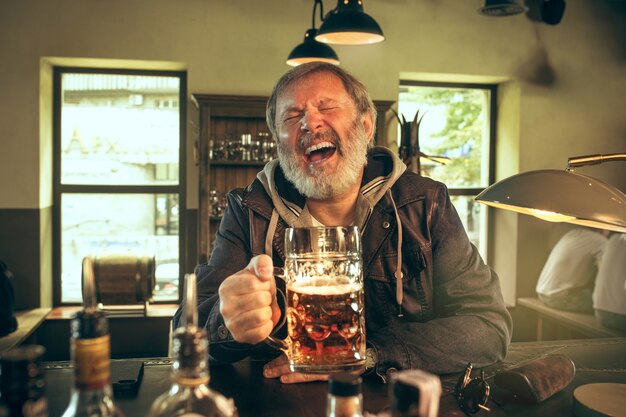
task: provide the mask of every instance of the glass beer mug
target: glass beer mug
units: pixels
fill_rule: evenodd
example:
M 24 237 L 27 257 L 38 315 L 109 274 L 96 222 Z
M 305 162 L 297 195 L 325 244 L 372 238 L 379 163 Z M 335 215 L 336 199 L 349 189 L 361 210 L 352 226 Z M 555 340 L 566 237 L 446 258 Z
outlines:
M 288 336 L 284 341 L 270 336 L 266 342 L 286 353 L 292 372 L 315 373 L 322 374 L 365 370 L 365 328 L 361 246 L 358 227 L 342 227 L 287 228 L 285 235 L 285 264 L 282 273 L 276 275 L 286 281 L 286 317 L 288 328 Z

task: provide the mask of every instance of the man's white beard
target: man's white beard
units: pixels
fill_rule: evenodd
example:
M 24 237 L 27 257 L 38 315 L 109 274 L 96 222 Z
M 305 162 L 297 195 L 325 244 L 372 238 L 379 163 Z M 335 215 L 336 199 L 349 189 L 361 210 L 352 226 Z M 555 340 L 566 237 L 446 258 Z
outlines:
M 301 139 L 300 148 L 307 145 L 314 138 L 323 137 L 332 141 L 337 147 L 336 151 L 339 159 L 335 172 L 327 172 L 326 166 L 318 167 L 312 164 L 306 164 L 306 167 L 302 168 L 302 158 L 300 153 L 291 154 L 286 145 L 278 143 L 277 152 L 280 165 L 286 178 L 293 183 L 297 190 L 306 197 L 316 199 L 327 199 L 344 193 L 359 180 L 362 169 L 367 162 L 368 137 L 361 123 L 355 122 L 346 139 L 342 140 L 337 136 L 335 132 L 329 129 L 313 134 L 306 135 Z

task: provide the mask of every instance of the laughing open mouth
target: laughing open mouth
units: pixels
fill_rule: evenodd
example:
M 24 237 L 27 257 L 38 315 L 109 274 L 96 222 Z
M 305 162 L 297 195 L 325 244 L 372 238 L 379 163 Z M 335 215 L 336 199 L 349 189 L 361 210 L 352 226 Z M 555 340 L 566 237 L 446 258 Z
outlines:
M 336 146 L 332 143 L 328 141 L 324 141 L 311 146 L 305 149 L 305 157 L 308 163 L 316 163 L 331 157 L 336 151 Z

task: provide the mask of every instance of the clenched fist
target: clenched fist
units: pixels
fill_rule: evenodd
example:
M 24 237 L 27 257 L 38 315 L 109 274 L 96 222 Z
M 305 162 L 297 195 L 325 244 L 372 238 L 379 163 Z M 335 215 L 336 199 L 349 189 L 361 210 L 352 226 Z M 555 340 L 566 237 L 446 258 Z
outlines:
M 236 341 L 244 343 L 255 344 L 261 342 L 267 338 L 281 317 L 281 312 L 276 299 L 276 286 L 273 274 L 273 261 L 268 255 L 259 255 L 251 259 L 247 267 L 225 279 L 220 286 L 218 291 L 220 299 L 220 311 L 225 321 L 226 326 Z

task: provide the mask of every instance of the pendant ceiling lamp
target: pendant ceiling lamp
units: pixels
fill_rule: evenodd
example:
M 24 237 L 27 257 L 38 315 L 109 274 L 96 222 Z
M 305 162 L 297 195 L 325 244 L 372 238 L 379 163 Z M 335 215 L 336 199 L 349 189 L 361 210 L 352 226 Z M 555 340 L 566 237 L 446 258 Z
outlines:
M 479 9 L 478 8 L 479 13 L 489 16 L 500 17 L 511 16 L 523 13 L 527 11 L 526 7 L 519 4 L 517 0 L 485 0 L 485 6 Z
M 626 196 L 617 188 L 590 176 L 574 172 L 574 168 L 611 161 L 626 161 L 626 153 L 619 154 L 595 155 L 568 158 L 567 170 L 539 170 L 518 174 L 498 182 L 487 188 L 475 198 L 477 202 L 491 206 L 534 216 L 543 220 L 554 222 L 565 222 L 590 227 L 626 233 Z
M 339 58 L 333 49 L 329 46 L 316 40 L 315 38 L 318 32 L 315 25 L 315 19 L 316 9 L 319 3 L 320 9 L 320 20 L 322 19 L 323 13 L 323 5 L 321 0 L 315 0 L 312 16 L 312 27 L 305 32 L 304 41 L 293 49 L 289 55 L 286 62 L 288 65 L 295 66 L 309 62 L 318 61 L 330 63 L 336 65 L 340 64 Z
M 362 0 L 338 0 L 336 8 L 332 10 L 323 18 L 323 22 L 317 33 L 316 40 L 323 43 L 352 45 L 377 43 L 383 41 L 385 38 L 381 29 L 377 22 L 363 11 Z

